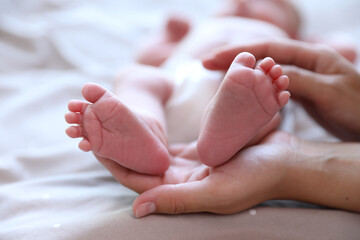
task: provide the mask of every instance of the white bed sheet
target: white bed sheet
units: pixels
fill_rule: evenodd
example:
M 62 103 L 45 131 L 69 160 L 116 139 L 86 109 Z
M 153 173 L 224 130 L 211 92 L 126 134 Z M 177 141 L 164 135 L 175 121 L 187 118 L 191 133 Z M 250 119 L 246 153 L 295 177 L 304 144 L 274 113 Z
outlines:
M 230 216 L 220 216 L 209 214 L 189 214 L 178 216 L 155 215 L 140 220 L 132 217 L 131 204 L 137 194 L 117 183 L 90 153 L 79 152 L 77 142 L 66 137 L 64 131 L 67 125 L 63 118 L 68 100 L 81 97 L 80 90 L 83 84 L 89 81 L 98 82 L 109 88 L 119 68 L 132 62 L 136 46 L 148 33 L 157 29 L 167 12 L 180 11 L 197 19 L 209 16 L 216 6 L 217 0 L 182 1 L 168 0 L 105 1 L 65 0 L 1 0 L 0 5 L 0 175 L 0 239 L 198 239 L 230 239 L 242 236 L 245 240 L 263 236 L 272 239 L 310 239 L 314 236 L 327 237 L 326 239 L 355 239 L 360 233 L 360 218 L 358 214 L 333 210 L 268 208 L 256 207 L 257 215 L 251 215 L 248 211 Z M 355 0 L 333 1 L 319 1 L 303 0 L 301 6 L 304 11 L 306 34 L 318 33 L 324 35 L 339 31 L 349 33 L 360 47 L 360 18 L 358 14 L 360 2 Z M 296 128 L 299 133 L 307 136 L 306 129 Z M 327 137 L 321 129 L 317 138 Z

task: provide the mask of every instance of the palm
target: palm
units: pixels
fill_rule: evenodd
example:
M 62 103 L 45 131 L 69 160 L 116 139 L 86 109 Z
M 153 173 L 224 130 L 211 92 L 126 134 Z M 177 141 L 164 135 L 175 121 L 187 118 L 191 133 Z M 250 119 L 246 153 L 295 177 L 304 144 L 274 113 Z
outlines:
M 162 176 L 154 176 L 137 173 L 121 166 L 113 162 L 110 165 L 110 160 L 98 158 L 112 173 L 118 181 L 127 187 L 139 193 L 143 192 L 161 185 L 174 184 L 187 184 L 197 181 L 204 185 L 204 188 L 211 189 L 216 189 L 217 195 L 217 202 L 219 197 L 225 200 L 230 192 L 241 192 L 242 198 L 246 197 L 247 204 L 249 203 L 248 199 L 254 197 L 259 191 L 263 191 L 271 185 L 280 180 L 279 170 L 281 170 L 280 163 L 282 159 L 289 157 L 289 141 L 289 135 L 282 133 L 274 133 L 260 144 L 243 150 L 233 157 L 233 159 L 218 167 L 212 168 L 206 166 L 199 162 L 196 156 L 196 148 L 192 147 L 188 148 L 184 151 L 178 151 L 172 159 L 169 169 Z M 249 201 L 262 201 L 256 197 Z M 220 209 L 222 213 L 226 212 L 224 206 Z M 244 208 L 241 204 L 237 207 Z M 214 209 L 213 212 L 218 212 Z
M 182 151 L 177 154 L 172 156 L 168 170 L 162 175 L 149 175 L 138 173 L 129 169 L 125 168 L 111 160 L 101 157 L 96 155 L 97 159 L 112 173 L 116 180 L 123 184 L 125 186 L 139 193 L 141 193 L 152 188 L 156 187 L 160 185 L 169 184 L 175 184 L 188 182 L 192 181 L 201 180 L 208 176 L 211 168 L 206 166 L 199 162 L 197 158 L 193 158 L 192 155 L 194 155 L 195 148 L 184 154 L 184 151 Z

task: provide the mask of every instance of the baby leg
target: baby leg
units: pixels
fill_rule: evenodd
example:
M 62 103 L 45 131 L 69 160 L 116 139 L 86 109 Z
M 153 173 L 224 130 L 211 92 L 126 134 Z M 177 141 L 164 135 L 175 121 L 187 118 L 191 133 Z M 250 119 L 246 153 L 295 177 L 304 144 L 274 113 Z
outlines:
M 287 76 L 282 75 L 281 67 L 275 64 L 271 58 L 267 58 L 261 61 L 254 70 L 255 60 L 254 56 L 248 53 L 241 53 L 235 58 L 215 96 L 209 104 L 207 111 L 204 116 L 201 130 L 197 145 L 198 155 L 200 160 L 207 165 L 212 166 L 217 166 L 227 161 L 251 140 L 262 129 L 270 122 L 277 113 L 288 101 L 290 94 L 284 90 L 288 85 L 288 80 Z
M 113 160 L 125 167 L 142 173 L 151 174 L 161 174 L 169 167 L 169 156 L 167 148 L 167 141 L 165 131 L 164 118 L 162 110 L 164 104 L 171 93 L 171 85 L 162 74 L 157 74 L 155 70 L 147 68 L 136 67 L 123 74 L 117 85 L 118 91 L 122 96 L 118 97 L 102 87 L 96 84 L 88 83 L 83 88 L 82 93 L 87 102 L 76 100 L 70 101 L 68 107 L 70 112 L 65 117 L 68 123 L 78 125 L 69 127 L 66 131 L 69 137 L 76 138 L 84 138 L 79 144 L 79 148 L 84 151 L 92 151 L 96 155 Z M 147 77 L 143 78 L 143 72 L 148 73 Z M 158 75 L 149 75 L 149 71 Z
M 181 40 L 186 36 L 189 31 L 190 27 L 189 21 L 183 17 L 174 15 L 174 16 L 169 17 L 165 25 L 164 30 L 155 37 L 146 42 L 139 50 L 136 58 L 138 63 L 155 66 L 159 66 L 168 59 L 168 58 L 174 51 Z

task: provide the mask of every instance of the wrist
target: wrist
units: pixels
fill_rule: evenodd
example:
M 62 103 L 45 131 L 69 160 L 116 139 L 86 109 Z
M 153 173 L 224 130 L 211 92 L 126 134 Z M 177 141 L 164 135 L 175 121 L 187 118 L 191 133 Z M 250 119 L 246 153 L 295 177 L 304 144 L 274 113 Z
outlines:
M 320 156 L 319 155 L 316 148 L 311 146 L 306 140 L 299 139 L 299 143 L 296 149 L 293 150 L 292 157 L 288 159 L 286 172 L 281 183 L 279 187 L 280 190 L 278 196 L 279 199 L 299 200 L 303 200 L 304 195 L 305 185 L 310 186 L 307 182 L 309 179 L 307 175 L 309 175 L 311 171 L 316 171 L 317 167 L 315 167 L 316 161 L 312 161 Z M 312 167 L 308 166 L 309 162 L 312 162 Z
M 286 156 L 279 159 L 279 165 L 280 172 L 278 173 L 280 177 L 279 181 L 276 184 L 272 192 L 271 199 L 279 199 L 298 200 L 299 188 L 302 184 L 302 180 L 304 172 L 307 167 L 306 166 L 307 162 L 314 158 L 318 155 L 317 149 L 313 147 L 308 141 L 289 135 L 289 139 L 287 143 L 287 152 Z
M 294 181 L 293 177 L 294 167 L 296 170 L 296 166 L 301 159 L 306 158 L 303 154 L 308 154 L 306 150 L 302 149 L 308 144 L 304 141 L 290 134 L 283 132 L 279 132 L 274 134 L 271 140 L 276 144 L 271 147 L 276 157 L 272 159 L 272 163 L 270 172 L 273 172 L 271 184 L 268 185 L 267 191 L 265 191 L 264 196 L 265 200 L 284 199 L 289 199 L 290 196 L 292 196 L 291 187 Z
M 360 211 L 359 203 L 360 195 L 358 188 L 360 181 L 359 173 L 360 169 L 359 158 L 360 153 L 359 148 L 359 144 L 353 143 L 324 143 L 301 140 L 296 153 L 290 161 L 289 165 L 280 187 L 281 191 L 278 192 L 278 199 L 286 199 L 307 202 L 337 208 Z

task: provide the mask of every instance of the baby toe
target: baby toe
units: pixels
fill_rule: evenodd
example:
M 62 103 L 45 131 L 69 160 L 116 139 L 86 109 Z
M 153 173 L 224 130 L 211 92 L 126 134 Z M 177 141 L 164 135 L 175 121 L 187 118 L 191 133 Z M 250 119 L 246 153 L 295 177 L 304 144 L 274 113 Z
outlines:
M 81 127 L 77 126 L 70 126 L 70 127 L 65 130 L 67 131 L 65 131 L 67 135 L 71 138 L 76 138 L 83 137 L 84 135 Z
M 72 124 L 80 124 L 81 122 L 81 115 L 78 113 L 74 112 L 70 112 L 66 114 L 65 115 L 65 119 L 67 123 Z
M 275 80 L 275 83 L 278 90 L 284 90 L 288 87 L 289 83 L 289 79 L 288 76 L 284 75 L 281 76 Z
M 249 68 L 254 68 L 256 61 L 255 57 L 251 54 L 247 52 L 243 52 L 239 54 L 235 57 L 233 63 L 237 63 Z
M 282 70 L 281 66 L 276 64 L 276 65 L 273 66 L 268 73 L 268 74 L 271 78 L 275 80 L 279 78 L 282 74 Z
M 261 70 L 265 73 L 267 73 L 274 67 L 275 63 L 273 59 L 269 57 L 267 57 L 261 61 L 260 62 L 257 67 L 257 68 Z
M 90 142 L 86 139 L 82 139 L 84 140 L 81 140 L 78 146 L 80 150 L 84 151 L 85 152 L 91 151 L 92 150 Z
M 287 91 L 283 91 L 279 93 L 277 97 L 278 102 L 281 107 L 285 106 L 288 102 L 290 98 L 290 93 Z
M 88 103 L 78 100 L 72 100 L 68 103 L 68 107 L 69 111 L 74 112 L 78 112 L 83 113 L 88 105 L 89 105 Z
M 86 83 L 82 89 L 82 94 L 85 99 L 90 102 L 93 103 L 97 102 L 107 91 L 106 89 L 99 85 L 94 83 Z

